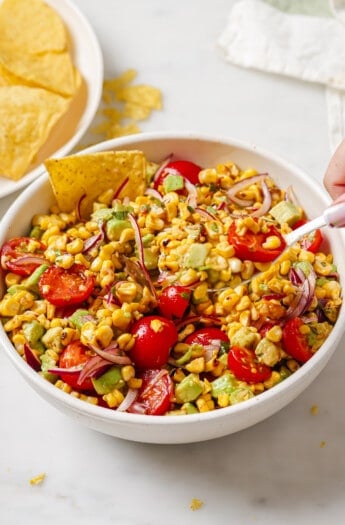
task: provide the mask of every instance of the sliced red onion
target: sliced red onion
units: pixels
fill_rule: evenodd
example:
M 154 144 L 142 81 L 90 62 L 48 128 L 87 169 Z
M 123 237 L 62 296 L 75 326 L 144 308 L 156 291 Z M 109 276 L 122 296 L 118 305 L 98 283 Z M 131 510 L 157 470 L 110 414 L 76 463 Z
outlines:
M 18 266 L 25 267 L 25 266 L 34 264 L 37 265 L 41 265 L 47 262 L 45 258 L 43 256 L 35 255 L 25 255 L 21 257 L 18 257 L 15 261 L 16 266 Z
M 265 181 L 263 180 L 261 181 L 261 185 L 263 196 L 263 201 L 260 207 L 248 215 L 252 217 L 259 217 L 264 215 L 269 211 L 271 207 L 272 201 L 271 195 L 268 187 Z
M 291 304 L 288 309 L 284 318 L 286 320 L 290 319 L 294 317 L 298 317 L 302 315 L 307 309 L 310 305 L 313 299 L 315 290 L 316 280 L 316 275 L 313 269 L 311 269 L 308 276 L 304 280 L 300 288 Z
M 222 322 L 218 317 L 214 316 L 192 316 L 185 318 L 174 324 L 178 330 L 189 324 L 195 324 L 199 323 L 210 324 L 214 324 L 218 325 L 222 324 Z
M 37 371 L 41 370 L 41 362 L 31 347 L 26 343 L 24 343 L 24 353 L 26 360 L 26 361 L 30 367 Z
M 267 173 L 262 174 L 258 174 L 254 176 L 247 178 L 241 180 L 237 182 L 229 189 L 227 194 L 229 199 L 233 202 L 239 205 L 245 207 L 253 205 L 253 200 L 243 199 L 236 197 L 237 193 L 251 185 L 262 181 L 269 176 Z
M 138 389 L 129 388 L 126 395 L 123 400 L 117 408 L 117 411 L 122 412 L 124 412 L 130 408 L 130 407 L 135 401 L 138 395 Z
M 182 177 L 184 178 L 185 187 L 187 191 L 188 195 L 187 200 L 188 205 L 192 207 L 192 208 L 196 208 L 197 204 L 197 190 L 196 186 L 189 181 L 186 177 Z
M 129 178 L 127 177 L 117 189 L 114 194 L 114 195 L 113 199 L 117 199 L 119 196 L 121 192 L 125 187 L 128 183 L 129 182 Z
M 67 367 L 69 368 L 61 367 L 53 367 L 48 369 L 48 372 L 52 374 L 58 375 L 63 373 L 66 374 L 74 374 L 79 373 L 83 370 L 84 366 L 85 365 L 75 365 L 77 366 Z
M 139 225 L 138 224 L 136 219 L 132 213 L 129 213 L 128 216 L 129 221 L 130 221 L 134 231 L 135 236 L 135 240 L 138 252 L 138 256 L 139 260 L 143 265 L 144 263 L 144 251 L 142 239 Z
M 86 194 L 83 194 L 78 201 L 76 207 L 76 216 L 78 221 L 82 221 L 81 211 L 81 207 L 82 201 L 86 198 Z
M 162 195 L 156 190 L 152 188 L 147 188 L 145 192 L 145 195 L 152 197 L 162 202 Z
M 99 246 L 103 241 L 105 237 L 105 225 L 106 224 L 102 223 L 99 233 L 94 235 L 91 237 L 85 240 L 84 243 L 82 251 L 84 253 L 92 249 L 93 248 L 98 248 Z
M 217 221 L 218 223 L 219 219 L 216 216 L 207 210 L 201 209 L 203 208 L 196 207 L 195 210 L 196 212 L 208 220 Z
M 296 268 L 292 267 L 289 272 L 289 278 L 292 284 L 296 286 L 297 286 L 301 285 L 304 281 L 305 279 L 305 275 L 303 271 L 299 268 L 298 267 Z
M 121 350 L 115 342 L 103 350 L 99 348 L 94 345 L 90 345 L 90 348 L 100 357 L 109 362 L 120 365 L 127 365 L 132 364 L 131 360 L 128 356 L 123 354 Z
M 154 182 L 158 180 L 161 174 L 169 163 L 171 162 L 173 155 L 174 154 L 170 154 L 161 164 L 154 175 L 153 180 Z
M 300 206 L 300 205 L 297 198 L 292 186 L 290 184 L 286 190 L 285 200 L 287 200 L 291 202 L 298 207 Z
M 144 249 L 141 235 L 140 228 L 133 214 L 129 213 L 128 217 L 134 230 L 136 246 L 138 251 L 139 265 L 142 272 L 148 285 L 150 291 L 153 297 L 156 299 L 157 295 L 152 281 L 149 273 L 145 265 L 144 254 Z
M 83 367 L 79 375 L 77 383 L 81 385 L 85 379 L 91 378 L 97 376 L 105 371 L 111 366 L 110 362 L 97 355 L 90 358 Z

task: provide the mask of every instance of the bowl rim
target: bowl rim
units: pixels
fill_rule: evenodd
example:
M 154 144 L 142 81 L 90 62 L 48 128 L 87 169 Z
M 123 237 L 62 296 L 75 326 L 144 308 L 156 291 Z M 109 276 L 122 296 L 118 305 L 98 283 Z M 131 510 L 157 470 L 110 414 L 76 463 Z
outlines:
M 312 359 L 303 364 L 301 368 L 283 381 L 272 388 L 242 403 L 204 413 L 180 415 L 159 416 L 127 413 L 110 410 L 104 407 L 89 404 L 62 391 L 45 379 L 32 369 L 16 351 L 1 324 L 0 329 L 0 338 L 3 339 L 6 354 L 25 378 L 29 380 L 34 389 L 39 390 L 54 398 L 61 404 L 69 407 L 76 413 L 113 424 L 124 423 L 130 426 L 139 424 L 152 426 L 169 425 L 182 426 L 192 422 L 211 421 L 254 410 L 260 405 L 264 405 L 275 399 L 279 400 L 283 391 L 289 391 L 292 386 L 300 387 L 315 368 L 315 378 L 336 350 L 342 335 L 338 330 L 332 330 L 326 341 Z M 141 133 L 119 138 L 104 141 L 78 152 L 79 155 L 116 148 L 127 147 L 134 143 L 139 142 L 145 143 L 153 141 L 170 140 L 196 140 L 203 142 L 219 143 L 251 151 L 261 155 L 287 169 L 292 170 L 300 177 L 306 177 L 306 173 L 295 165 L 285 160 L 279 156 L 253 144 L 221 135 L 212 135 L 191 131 L 181 131 L 173 132 L 163 131 Z M 33 181 L 16 199 L 4 215 L 0 222 L 0 245 L 6 238 L 6 232 L 12 220 L 12 215 L 32 196 L 43 186 L 49 184 L 47 171 Z M 318 181 L 312 179 L 313 189 L 326 204 L 332 201 Z M 343 303 L 337 322 L 345 322 L 345 308 Z M 345 233 L 339 230 L 339 234 L 345 247 Z M 281 406 L 289 404 L 289 400 Z M 306 385 L 313 381 L 313 377 Z

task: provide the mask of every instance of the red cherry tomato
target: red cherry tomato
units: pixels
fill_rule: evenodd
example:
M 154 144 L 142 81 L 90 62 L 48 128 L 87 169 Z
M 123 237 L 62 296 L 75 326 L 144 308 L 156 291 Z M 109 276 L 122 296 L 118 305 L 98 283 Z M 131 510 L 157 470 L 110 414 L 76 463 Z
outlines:
M 302 248 L 313 253 L 314 253 L 318 252 L 323 241 L 323 237 L 320 229 L 318 229 L 303 237 L 300 241 Z M 301 226 L 307 222 L 306 220 L 300 220 L 294 225 L 294 229 L 295 229 L 300 226 Z
M 187 288 L 183 286 L 178 286 L 172 285 L 166 287 L 162 292 L 159 298 L 158 304 L 158 308 L 162 316 L 170 319 L 174 317 L 179 319 L 183 317 L 189 305 L 191 295 L 191 291 Z
M 177 160 L 171 162 L 167 164 L 158 177 L 154 182 L 154 188 L 158 190 L 160 186 L 162 186 L 165 178 L 174 171 L 178 174 L 188 179 L 192 184 L 196 184 L 199 182 L 198 175 L 202 168 L 194 163 L 189 161 L 183 160 Z M 182 190 L 180 190 L 176 193 L 178 193 Z
M 190 345 L 193 344 L 198 344 L 204 346 L 206 346 L 214 344 L 214 341 L 220 341 L 224 342 L 229 343 L 229 339 L 223 331 L 218 328 L 214 327 L 206 327 L 198 330 L 191 334 L 185 339 L 185 343 Z
M 36 239 L 28 237 L 17 237 L 6 242 L 2 247 L 0 254 L 2 268 L 10 271 L 18 275 L 27 276 L 31 275 L 36 268 L 45 262 L 43 253 L 46 248 L 42 242 Z M 35 249 L 32 253 L 32 247 L 35 246 Z
M 41 295 L 53 305 L 62 307 L 68 305 L 79 304 L 86 300 L 93 291 L 95 280 L 93 276 L 86 274 L 86 269 L 83 265 L 75 264 L 67 270 L 57 266 L 50 266 L 42 275 L 39 280 L 38 286 Z
M 272 372 L 270 368 L 266 365 L 258 362 L 255 354 L 253 350 L 237 346 L 232 346 L 229 351 L 228 356 L 228 367 L 233 373 L 238 380 L 250 383 L 255 383 L 264 381 L 270 378 Z
M 243 260 L 249 260 L 255 262 L 270 262 L 277 258 L 286 246 L 285 241 L 280 233 L 274 225 L 267 225 L 267 232 L 263 233 L 263 232 L 254 233 L 248 230 L 244 235 L 239 235 L 236 231 L 236 223 L 233 221 L 228 232 L 228 237 L 229 243 L 233 245 L 236 256 Z M 263 245 L 269 236 L 277 236 L 281 242 L 279 248 L 271 249 L 264 248 Z
M 296 317 L 291 319 L 286 322 L 283 328 L 283 342 L 284 348 L 286 352 L 299 362 L 304 363 L 310 359 L 313 355 L 311 350 L 304 335 L 301 333 L 300 329 L 304 324 L 301 319 Z
M 67 345 L 60 355 L 59 362 L 59 367 L 68 369 L 69 368 L 85 364 L 91 357 L 91 356 L 86 353 L 87 347 L 82 344 L 79 340 L 75 340 Z M 78 382 L 80 371 L 73 372 L 60 372 L 59 375 L 62 381 L 70 385 L 73 389 L 86 391 L 90 391 L 94 390 L 91 378 L 86 378 L 80 385 Z
M 137 367 L 143 369 L 153 369 L 162 367 L 168 361 L 170 349 L 177 341 L 178 335 L 177 330 L 172 321 L 159 316 L 148 316 L 140 319 L 134 323 L 131 332 L 135 339 L 134 345 L 129 354 L 131 358 Z
M 128 412 L 152 415 L 164 415 L 169 410 L 173 391 L 173 382 L 168 373 L 162 370 L 150 369 L 142 372 L 140 376 L 142 380 L 142 385 L 140 389 L 136 400 L 128 410 Z

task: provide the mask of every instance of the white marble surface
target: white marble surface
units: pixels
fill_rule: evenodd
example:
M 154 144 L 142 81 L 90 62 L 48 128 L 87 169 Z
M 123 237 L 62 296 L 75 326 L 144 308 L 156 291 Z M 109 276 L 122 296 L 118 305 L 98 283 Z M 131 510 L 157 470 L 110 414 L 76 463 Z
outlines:
M 315 383 L 293 403 L 268 420 L 242 432 L 214 441 L 184 446 L 153 446 L 121 441 L 81 427 L 52 408 L 27 386 L 8 360 L 0 353 L 0 521 L 2 525 L 18 524 L 133 525 L 169 524 L 303 525 L 339 524 L 344 522 L 345 459 L 344 450 L 345 426 L 344 393 L 345 347 L 340 347 Z M 106 76 L 113 76 L 132 66 L 139 71 L 138 80 L 160 87 L 164 94 L 164 111 L 156 114 L 141 127 L 145 130 L 193 130 L 228 135 L 260 145 L 299 165 L 321 182 L 330 155 L 324 89 L 318 86 L 232 67 L 224 62 L 215 44 L 234 0 L 80 0 L 74 0 L 94 26 L 104 53 Z M 29 485 L 30 478 L 42 472 L 47 473 L 44 482 L 36 486 Z M 190 509 L 191 498 L 199 498 L 205 505 L 195 512 Z M 14 195 L 0 201 L 1 214 L 13 199 Z M 319 405 L 319 415 L 311 415 L 311 405 Z

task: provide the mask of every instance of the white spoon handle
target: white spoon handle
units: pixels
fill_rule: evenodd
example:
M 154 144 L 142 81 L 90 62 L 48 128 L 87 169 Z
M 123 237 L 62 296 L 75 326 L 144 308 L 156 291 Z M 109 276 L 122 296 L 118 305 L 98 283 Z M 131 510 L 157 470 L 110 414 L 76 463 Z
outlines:
M 345 202 L 342 202 L 331 206 L 325 210 L 321 216 L 314 219 L 306 223 L 300 227 L 284 236 L 286 242 L 288 246 L 292 245 L 304 236 L 319 228 L 321 228 L 327 225 L 331 227 L 345 227 Z

